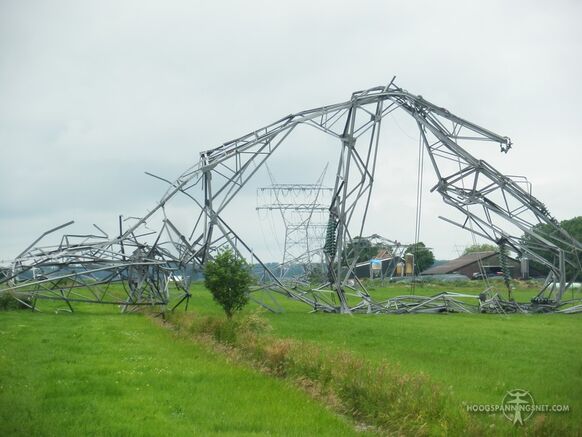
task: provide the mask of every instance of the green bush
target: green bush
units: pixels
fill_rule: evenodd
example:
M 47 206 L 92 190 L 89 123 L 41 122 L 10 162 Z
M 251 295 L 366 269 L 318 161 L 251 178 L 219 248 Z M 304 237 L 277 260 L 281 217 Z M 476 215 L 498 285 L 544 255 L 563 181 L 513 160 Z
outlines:
M 31 296 L 27 295 L 19 295 L 18 297 L 21 301 L 17 300 L 11 292 L 7 291 L 0 291 L 0 311 L 15 310 L 22 309 L 26 309 L 31 308 L 23 303 L 24 302 L 30 304 L 32 300 Z
M 230 250 L 225 250 L 217 255 L 215 258 L 207 263 L 204 270 L 205 279 L 204 284 L 211 292 L 215 301 L 222 306 L 228 319 L 231 319 L 234 313 L 241 310 L 248 302 L 250 289 L 249 288 L 252 282 L 252 278 L 249 267 L 244 259 L 238 257 Z

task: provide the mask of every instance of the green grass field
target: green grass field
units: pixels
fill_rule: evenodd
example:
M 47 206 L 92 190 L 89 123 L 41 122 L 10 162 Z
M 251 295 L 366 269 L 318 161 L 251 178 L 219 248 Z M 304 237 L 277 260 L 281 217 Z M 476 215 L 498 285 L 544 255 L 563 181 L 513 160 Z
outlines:
M 211 353 L 190 341 L 176 338 L 170 331 L 159 326 L 141 314 L 119 314 L 117 307 L 77 306 L 74 314 L 47 311 L 59 305 L 43 304 L 44 312 L 12 311 L 0 313 L 0 436 L 74 436 L 97 435 L 117 436 L 204 435 L 222 434 L 231 435 L 353 435 L 353 427 L 347 420 L 337 416 L 289 384 L 226 361 L 224 357 Z
M 582 315 L 542 314 L 514 314 L 510 315 L 466 314 L 351 315 L 311 313 L 301 303 L 281 301 L 286 310 L 283 314 L 263 313 L 273 327 L 275 336 L 306 340 L 338 350 L 348 350 L 374 361 L 385 360 L 399 365 L 405 372 L 423 372 L 449 392 L 460 410 L 464 404 L 499 404 L 507 391 L 516 388 L 528 390 L 538 404 L 565 404 L 570 406 L 570 412 L 558 414 L 553 419 L 565 424 L 572 433 L 582 433 L 582 337 L 578 334 L 582 328 Z M 405 294 L 431 295 L 444 290 L 473 293 L 479 293 L 481 284 L 476 283 L 462 289 L 430 284 L 413 288 L 409 285 L 390 285 L 385 287 L 371 288 L 371 294 L 378 300 Z M 220 314 L 220 309 L 205 290 L 201 289 L 193 295 L 192 310 L 208 314 Z M 477 414 L 477 419 L 511 431 L 511 424 L 504 418 Z M 537 291 L 533 288 L 518 288 L 514 293 L 518 301 L 528 301 Z M 253 311 L 252 305 L 245 311 Z
M 179 338 L 141 314 L 117 314 L 117 307 L 76 305 L 77 312 L 54 314 L 54 309 L 65 305 L 40 301 L 41 313 L 14 311 L 0 313 L 0 435 L 206 435 L 216 433 L 278 435 L 350 434 L 354 432 L 354 425 L 292 387 L 290 382 L 260 374 L 239 363 L 235 364 L 187 339 Z M 578 333 L 582 325 L 582 315 L 517 315 L 465 314 L 351 315 L 309 313 L 309 308 L 296 302 L 280 300 L 286 311 L 280 315 L 261 311 L 261 316 L 273 326 L 272 336 L 295 339 L 322 346 L 322 350 L 347 351 L 377 363 L 388 362 L 411 374 L 423 373 L 447 394 L 449 409 L 464 411 L 464 404 L 499 404 L 507 391 L 516 388 L 528 390 L 538 404 L 567 404 L 571 409 L 568 413 L 536 414 L 523 431 L 542 429 L 574 435 L 582 434 L 582 340 Z M 201 285 L 195 285 L 189 311 L 204 315 L 222 317 L 221 310 Z M 521 432 L 501 416 L 474 414 L 475 419 L 494 434 Z M 408 284 L 370 288 L 377 300 L 413 292 Z M 445 290 L 478 293 L 480 284 L 462 289 L 439 285 L 417 286 L 413 293 L 429 295 Z M 525 288 L 514 291 L 518 300 L 527 301 L 536 291 Z M 533 422 L 547 420 L 555 424 L 549 427 L 532 427 Z M 260 309 L 251 303 L 243 312 L 248 314 Z

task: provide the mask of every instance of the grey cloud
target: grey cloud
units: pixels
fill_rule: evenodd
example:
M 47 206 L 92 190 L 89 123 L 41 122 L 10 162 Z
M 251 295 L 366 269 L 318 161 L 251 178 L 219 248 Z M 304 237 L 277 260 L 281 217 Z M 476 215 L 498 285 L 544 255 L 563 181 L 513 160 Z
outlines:
M 135 1 L 113 2 L 39 1 L 35 2 L 1 2 L 0 11 L 0 258 L 11 257 L 47 228 L 74 217 L 90 225 L 93 216 L 113 225 L 117 214 L 139 214 L 156 202 L 165 187 L 143 175 L 144 169 L 172 179 L 197 160 L 198 153 L 296 111 L 347 99 L 352 91 L 385 83 L 396 73 L 399 85 L 489 129 L 512 137 L 516 147 L 506 156 L 486 147 L 478 154 L 507 173 L 528 175 L 537 194 L 560 219 L 579 215 L 581 191 L 577 176 L 581 153 L 578 141 L 582 115 L 577 105 L 582 95 L 580 50 L 582 34 L 578 21 L 582 7 L 579 2 L 482 1 L 402 2 L 391 1 L 337 2 L 245 2 Z M 398 151 L 416 146 L 393 125 L 386 141 L 387 164 L 378 171 L 391 174 L 384 183 L 380 173 L 369 230 L 403 240 L 409 238 L 410 219 L 393 214 L 396 207 L 409 204 L 409 194 L 392 190 L 390 178 L 405 178 L 414 160 L 394 159 Z M 302 159 L 286 148 L 273 159 L 272 167 L 282 181 L 310 182 L 327 160 L 333 173 L 334 159 L 330 146 L 313 147 L 310 165 L 298 171 Z M 468 241 L 470 237 L 433 219 L 444 207 L 428 194 L 422 238 L 443 258 L 454 256 L 454 245 Z M 254 200 L 251 188 L 244 199 L 251 207 L 244 215 L 252 221 Z M 249 238 L 260 241 L 262 236 L 245 223 Z M 260 174 L 255 184 L 267 183 L 266 174 Z

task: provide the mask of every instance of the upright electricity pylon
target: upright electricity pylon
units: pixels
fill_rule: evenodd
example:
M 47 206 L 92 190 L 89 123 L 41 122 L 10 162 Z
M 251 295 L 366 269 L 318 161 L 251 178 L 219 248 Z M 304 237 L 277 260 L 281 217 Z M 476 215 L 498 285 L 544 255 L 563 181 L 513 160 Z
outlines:
M 267 168 L 271 182 L 270 186 L 257 188 L 257 211 L 277 212 L 282 219 L 285 231 L 282 260 L 279 266 L 279 279 L 292 278 L 296 280 L 307 280 L 315 264 L 322 264 L 324 260 L 323 249 L 327 219 L 333 189 L 322 186 L 327 169 L 327 165 L 315 184 L 277 184 L 273 175 Z

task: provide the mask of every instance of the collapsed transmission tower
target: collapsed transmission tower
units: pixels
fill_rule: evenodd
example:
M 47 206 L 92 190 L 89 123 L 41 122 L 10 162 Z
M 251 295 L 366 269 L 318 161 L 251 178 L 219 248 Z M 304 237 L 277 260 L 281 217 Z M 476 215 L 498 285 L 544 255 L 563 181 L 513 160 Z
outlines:
M 32 307 L 38 299 L 56 299 L 70 304 L 77 301 L 120 304 L 124 306 L 168 304 L 168 288 L 171 281 L 182 292 L 176 306 L 190 299 L 190 280 L 221 247 L 231 247 L 237 254 L 262 267 L 269 280 L 254 289 L 252 297 L 267 307 L 268 299 L 278 294 L 305 303 L 315 310 L 330 312 L 407 312 L 472 311 L 498 312 L 519 311 L 582 311 L 581 300 L 564 300 L 566 287 L 579 276 L 581 243 L 568 234 L 550 214 L 544 204 L 534 197 L 524 180 L 504 175 L 485 161 L 468 152 L 466 146 L 476 144 L 483 153 L 489 153 L 488 145 L 496 143 L 504 154 L 510 150 L 511 140 L 479 126 L 395 85 L 393 80 L 387 85 L 354 92 L 349 100 L 292 114 L 234 140 L 202 152 L 199 161 L 173 181 L 159 178 L 169 185 L 166 193 L 150 211 L 111 236 L 103 232 L 63 236 L 57 244 L 41 246 L 41 239 L 67 225 L 51 229 L 18 255 L 0 283 L 18 298 L 23 292 L 32 297 Z M 546 267 L 550 273 L 537 296 L 528 304 L 520 304 L 483 293 L 480 297 L 447 293 L 432 297 L 406 296 L 379 302 L 372 298 L 353 273 L 357 258 L 349 243 L 362 234 L 374 183 L 377 151 L 380 146 L 382 120 L 395 111 L 407 114 L 417 125 L 424 150 L 434 169 L 436 181 L 432 189 L 463 218 L 445 220 Z M 337 169 L 328 215 L 324 248 L 328 279 L 318 287 L 288 287 L 260 259 L 238 232 L 234 223 L 225 220 L 225 210 L 240 191 L 278 149 L 285 146 L 287 138 L 299 127 L 315 128 L 337 142 Z M 169 208 L 179 198 L 189 201 L 195 214 L 189 221 L 180 220 L 175 209 Z M 122 288 L 110 286 L 116 282 L 123 284 Z
M 324 262 L 323 248 L 329 204 L 333 190 L 322 186 L 324 177 L 327 170 L 327 165 L 316 184 L 277 184 L 269 170 L 271 185 L 267 187 L 261 187 L 257 189 L 257 211 L 267 213 L 278 212 L 285 229 L 282 260 L 279 266 L 279 278 L 283 280 L 292 274 L 291 270 L 299 268 L 301 270 L 292 275 L 297 280 L 307 281 L 315 266 Z

